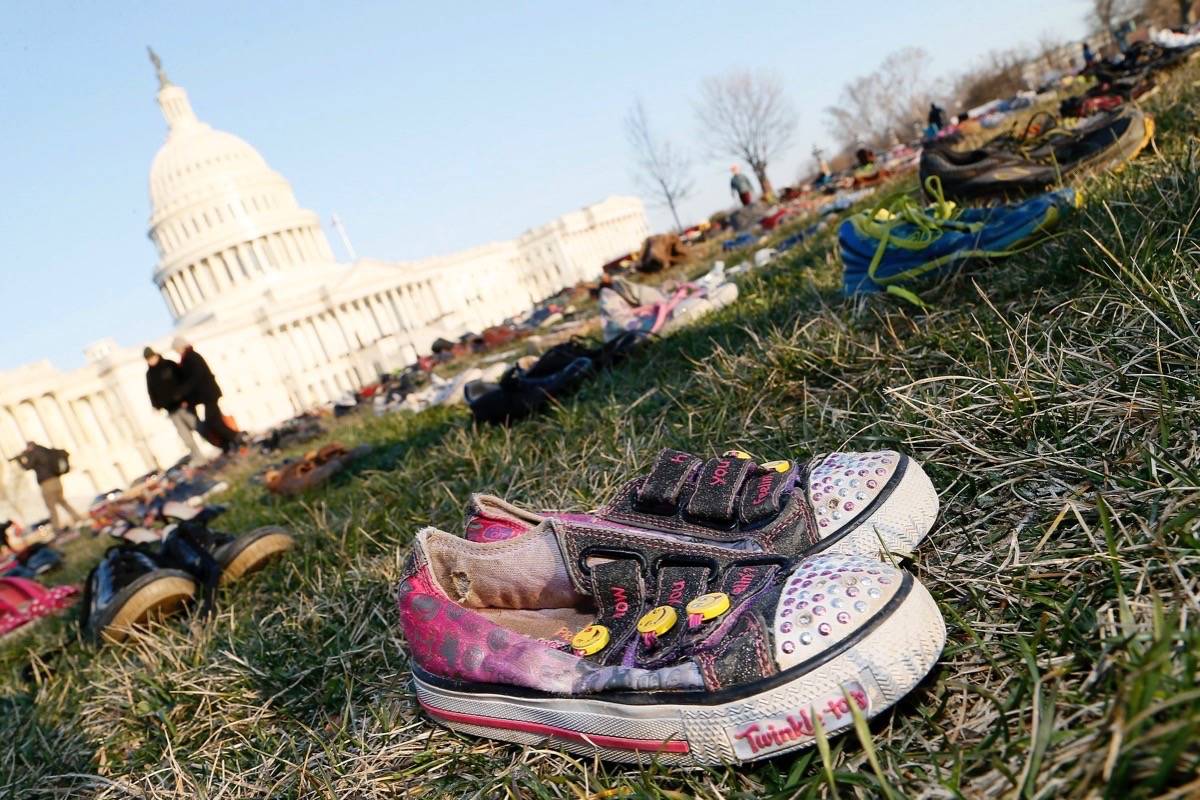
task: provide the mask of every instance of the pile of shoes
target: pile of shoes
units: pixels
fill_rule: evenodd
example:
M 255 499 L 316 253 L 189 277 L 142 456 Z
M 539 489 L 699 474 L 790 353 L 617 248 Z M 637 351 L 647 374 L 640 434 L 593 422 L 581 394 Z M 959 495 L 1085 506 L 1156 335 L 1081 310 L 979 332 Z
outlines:
M 262 527 L 240 535 L 234 535 L 213 530 L 209 525 L 224 509 L 210 506 L 200 510 L 176 504 L 167 509 L 173 523 L 164 539 L 156 546 L 123 544 L 110 548 L 88 576 L 84 589 L 80 624 L 84 638 L 94 642 L 123 640 L 138 625 L 150 619 L 165 616 L 200 595 L 202 613 L 212 611 L 217 586 L 258 570 L 291 548 L 295 542 L 288 530 L 275 526 Z
M 573 339 L 555 346 L 539 357 L 522 358 L 500 376 L 498 382 L 476 380 L 466 384 L 463 393 L 476 421 L 494 424 L 509 424 L 531 415 L 551 402 L 571 392 L 587 377 L 624 359 L 647 337 L 637 330 L 620 334 L 597 348 L 581 339 Z
M 937 662 L 946 638 L 944 622 L 934 599 L 915 577 L 894 565 L 925 537 L 937 516 L 938 496 L 920 465 L 897 452 L 833 453 L 805 462 L 757 462 L 738 450 L 710 459 L 670 449 L 660 454 L 649 473 L 626 483 L 604 507 L 591 513 L 531 512 L 490 496 L 472 497 L 464 537 L 427 527 L 419 532 L 397 593 L 400 623 L 409 648 L 417 698 L 428 715 L 457 731 L 535 747 L 550 743 L 566 751 L 623 762 L 712 765 L 753 761 L 804 747 L 884 712 L 916 687 Z
M 167 503 L 181 503 L 197 507 L 228 488 L 227 482 L 214 477 L 218 463 L 211 462 L 200 468 L 194 468 L 184 463 L 177 464 L 162 472 L 152 472 L 137 479 L 127 489 L 108 492 L 97 497 L 89 508 L 89 516 L 93 531 L 132 541 L 156 540 L 159 536 L 147 529 L 161 519 L 161 509 Z
M 604 339 L 608 341 L 627 331 L 637 331 L 649 334 L 667 334 L 703 315 L 732 303 L 737 299 L 738 290 L 736 285 L 723 279 L 723 275 L 697 284 L 686 283 L 668 287 L 664 290 L 618 278 L 613 280 L 611 286 L 602 289 L 599 296 Z
M 371 446 L 363 445 L 350 449 L 336 442 L 308 452 L 301 458 L 268 467 L 263 474 L 263 483 L 270 492 L 281 495 L 293 495 L 305 492 L 322 485 L 353 462 L 371 451 Z
M 50 525 L 36 528 L 27 535 L 23 535 L 16 524 L 9 520 L 1 520 L 0 525 L 0 577 L 33 578 L 58 568 L 62 562 L 61 553 L 49 544 L 56 538 Z
M 927 179 L 926 190 L 935 200 L 928 207 L 905 195 L 888 204 L 853 215 L 839 228 L 839 245 L 843 266 L 843 291 L 847 295 L 885 291 L 921 305 L 919 297 L 904 285 L 923 276 L 937 275 L 969 259 L 1001 258 L 1020 252 L 1044 237 L 1066 213 L 1080 205 L 1082 196 L 1073 189 L 1064 189 L 1036 196 L 1016 204 L 974 208 L 961 207 L 945 199 L 937 175 Z
M 1110 83 L 1123 79 L 1146 77 L 1155 72 L 1170 70 L 1185 63 L 1194 52 L 1191 47 L 1164 47 L 1149 41 L 1140 41 L 1132 44 L 1117 57 L 1096 61 L 1083 72 L 1095 76 L 1099 82 Z

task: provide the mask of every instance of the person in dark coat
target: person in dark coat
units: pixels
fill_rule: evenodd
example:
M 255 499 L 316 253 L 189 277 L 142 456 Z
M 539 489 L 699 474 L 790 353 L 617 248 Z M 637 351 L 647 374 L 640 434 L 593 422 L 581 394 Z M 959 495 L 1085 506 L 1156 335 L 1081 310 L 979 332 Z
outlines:
M 203 413 L 203 424 L 212 437 L 220 442 L 220 448 L 226 452 L 233 452 L 238 447 L 238 434 L 226 424 L 219 403 L 222 393 L 216 379 L 204 358 L 182 337 L 176 337 L 171 346 L 179 353 L 178 372 L 180 383 L 179 390 L 184 407 L 192 410 L 201 409 Z
M 928 115 L 928 124 L 935 129 L 935 133 L 945 126 L 945 113 L 943 109 L 935 103 L 931 103 Z
M 38 483 L 53 526 L 57 530 L 62 530 L 59 508 L 63 509 L 74 523 L 82 522 L 82 517 L 65 499 L 61 476 L 69 472 L 68 455 L 65 451 L 48 448 L 30 441 L 24 450 L 13 459 L 23 468 L 33 472 Z
M 153 408 L 165 411 L 175 427 L 180 438 L 188 449 L 192 463 L 197 464 L 204 459 L 195 435 L 197 419 L 190 409 L 184 407 L 181 391 L 181 379 L 179 373 L 179 365 L 174 361 L 163 357 L 151 348 L 147 347 L 142 351 L 148 366 L 146 377 L 149 398 Z

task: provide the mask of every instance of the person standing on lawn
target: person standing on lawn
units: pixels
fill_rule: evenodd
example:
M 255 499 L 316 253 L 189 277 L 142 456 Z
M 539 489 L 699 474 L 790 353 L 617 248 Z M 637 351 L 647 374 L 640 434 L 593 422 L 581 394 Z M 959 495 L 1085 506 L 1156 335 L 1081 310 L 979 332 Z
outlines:
M 935 103 L 931 103 L 927 119 L 929 127 L 933 128 L 935 133 L 941 130 L 945 125 L 945 113 L 943 109 Z
M 180 386 L 181 382 L 179 365 L 174 361 L 163 357 L 150 347 L 145 347 L 143 354 L 148 366 L 146 376 L 147 390 L 151 404 L 156 409 L 165 411 L 175 427 L 180 438 L 187 448 L 193 465 L 199 464 L 204 458 L 197 441 L 195 432 L 197 419 L 190 409 L 184 407 Z
M 69 472 L 69 454 L 63 450 L 48 448 L 30 441 L 22 452 L 12 459 L 25 469 L 33 472 L 38 483 L 53 526 L 57 532 L 63 530 L 59 513 L 60 508 L 66 512 L 70 521 L 77 524 L 82 522 L 82 516 L 65 500 L 61 477 Z
M 752 204 L 753 200 L 752 195 L 753 185 L 745 175 L 740 172 L 739 166 L 735 164 L 730 169 L 732 176 L 730 184 L 732 193 L 739 198 L 744 207 Z
M 236 450 L 239 435 L 226 424 L 219 405 L 222 392 L 207 362 L 183 337 L 175 337 L 171 346 L 179 353 L 178 374 L 180 380 L 179 391 L 183 407 L 196 413 L 196 409 L 203 409 L 202 423 L 213 438 L 220 442 L 219 446 L 227 453 Z

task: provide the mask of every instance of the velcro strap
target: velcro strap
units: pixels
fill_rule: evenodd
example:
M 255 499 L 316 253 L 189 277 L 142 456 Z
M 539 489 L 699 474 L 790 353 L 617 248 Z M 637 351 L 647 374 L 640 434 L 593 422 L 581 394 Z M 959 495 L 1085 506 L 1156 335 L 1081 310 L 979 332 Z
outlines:
M 758 468 L 747 480 L 741 495 L 739 506 L 739 517 L 743 523 L 750 525 L 775 516 L 781 511 L 784 503 L 783 495 L 794 484 L 796 469 L 793 465 L 788 471 L 781 473 L 777 471 Z
M 644 610 L 645 590 L 639 562 L 632 559 L 621 559 L 592 565 L 592 586 L 598 611 L 596 624 L 607 626 L 610 636 L 609 644 L 593 657 L 605 665 L 620 663 L 628 640 L 635 631 L 637 622 Z
M 681 610 L 694 598 L 706 593 L 707 589 L 706 585 L 710 570 L 702 566 L 663 566 L 659 570 L 657 591 L 655 601 L 656 606 L 668 605 Z
M 706 593 L 710 570 L 702 566 L 662 566 L 659 570 L 655 606 L 669 606 L 674 607 L 679 616 L 677 623 L 669 630 L 658 638 L 658 647 L 660 653 L 669 648 L 688 627 L 684 623 L 686 616 L 685 609 L 688 602 Z
M 755 466 L 751 461 L 730 456 L 723 456 L 706 461 L 700 473 L 696 487 L 687 505 L 688 514 L 697 519 L 720 523 L 728 523 L 734 521 L 734 506 L 741 486 L 746 477 Z
M 682 492 L 694 470 L 703 462 L 700 458 L 685 452 L 665 448 L 659 455 L 650 473 L 643 481 L 637 492 L 638 506 L 641 510 L 664 513 L 672 513 L 677 509 Z
M 779 571 L 779 566 L 775 564 L 740 565 L 736 564 L 726 570 L 721 580 L 720 590 L 730 596 L 732 605 L 737 606 L 740 600 L 755 593 L 764 586 Z

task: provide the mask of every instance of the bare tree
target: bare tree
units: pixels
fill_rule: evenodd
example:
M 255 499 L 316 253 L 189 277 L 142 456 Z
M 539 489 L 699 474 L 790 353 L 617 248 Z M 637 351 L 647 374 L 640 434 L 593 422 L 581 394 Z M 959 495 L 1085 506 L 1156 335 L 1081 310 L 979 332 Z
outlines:
M 696 107 L 697 119 L 714 155 L 738 158 L 748 164 L 758 180 L 764 198 L 771 198 L 775 195 L 767 171 L 769 162 L 789 147 L 795 134 L 797 119 L 796 112 L 786 97 L 780 79 L 769 72 L 752 72 L 743 70 L 732 72 L 722 77 L 710 77 L 703 82 L 700 101 Z
M 693 193 L 693 185 L 690 175 L 691 161 L 684 153 L 672 146 L 670 141 L 657 139 L 652 133 L 643 103 L 639 98 L 626 116 L 624 124 L 627 140 L 634 153 L 635 162 L 638 168 L 635 178 L 643 190 L 670 209 L 677 231 L 683 228 L 678 212 L 678 204 Z
M 895 137 L 906 139 L 911 136 L 914 123 L 921 123 L 934 96 L 933 86 L 927 75 L 930 63 L 930 55 L 920 48 L 910 47 L 889 54 L 874 71 L 849 81 L 843 88 L 838 105 L 825 108 L 828 130 L 843 146 L 860 142 L 874 146 L 886 146 Z
M 1053 31 L 1048 30 L 1041 33 L 1034 48 L 1034 56 L 1036 63 L 1032 65 L 1042 74 L 1069 69 L 1074 66 L 1073 57 L 1079 47 L 1071 48 L 1062 36 Z
M 1008 97 L 1027 87 L 1024 75 L 1025 67 L 1031 59 L 1026 52 L 1011 49 L 991 51 L 977 61 L 975 66 L 962 74 L 956 82 L 955 95 L 964 110 L 969 109 L 999 98 Z

